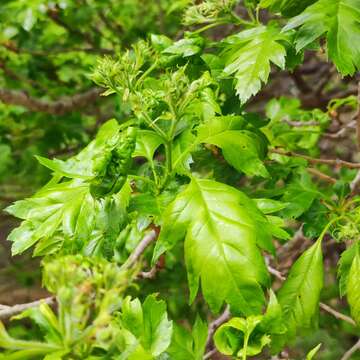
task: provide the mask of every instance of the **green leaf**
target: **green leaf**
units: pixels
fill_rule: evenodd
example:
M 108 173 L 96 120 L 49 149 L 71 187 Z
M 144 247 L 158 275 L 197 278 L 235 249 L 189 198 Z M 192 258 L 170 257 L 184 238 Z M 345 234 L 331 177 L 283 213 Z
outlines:
M 288 206 L 288 204 L 283 202 L 271 199 L 261 198 L 257 198 L 259 199 L 253 199 L 260 211 L 261 211 L 265 214 L 268 214 L 280 211 Z
M 271 11 L 276 12 L 280 11 L 283 15 L 288 17 L 293 16 L 294 16 L 300 13 L 307 7 L 312 4 L 318 0 L 304 0 L 300 1 L 296 0 L 261 0 L 259 4 L 260 8 L 269 8 Z
M 319 344 L 310 351 L 306 356 L 306 360 L 312 360 L 314 357 L 318 352 L 321 347 L 322 344 L 321 343 Z
M 106 161 L 107 155 L 116 144 L 119 137 L 119 126 L 116 120 L 112 119 L 103 124 L 97 134 L 95 139 L 91 142 L 77 155 L 65 161 L 54 159 L 51 160 L 40 156 L 36 156 L 37 160 L 44 166 L 63 176 L 71 178 L 90 179 L 96 175 L 97 169 L 101 167 L 102 163 Z
M 300 101 L 295 98 L 280 97 L 279 99 L 271 99 L 266 106 L 266 115 L 272 120 L 264 130 L 273 146 L 280 146 L 290 150 L 304 149 L 309 150 L 313 149 L 317 144 L 322 133 L 326 128 L 330 121 L 329 115 L 319 109 L 307 110 L 302 109 Z M 292 126 L 291 121 L 301 124 L 301 126 Z
M 12 231 L 7 239 L 13 242 L 12 249 L 13 254 L 17 254 L 21 253 L 33 245 L 41 239 L 46 239 L 46 246 L 50 246 L 57 238 L 53 236 L 55 232 L 62 229 L 65 234 L 76 235 L 85 238 L 89 235 L 93 226 L 94 206 L 93 199 L 88 193 L 88 185 L 84 184 L 79 184 L 75 181 L 70 181 L 47 187 L 41 190 L 31 198 L 19 201 L 5 210 L 11 214 L 24 219 L 20 226 Z
M 139 156 L 144 157 L 149 161 L 152 161 L 155 152 L 159 146 L 163 143 L 163 139 L 159 135 L 153 131 L 145 130 L 139 130 L 137 133 L 136 146 L 132 156 L 135 157 Z
M 122 305 L 121 317 L 122 325 L 132 333 L 136 337 L 141 337 L 143 333 L 143 312 L 140 300 L 138 299 L 131 300 L 131 297 L 126 297 Z
M 195 37 L 193 38 L 187 38 L 179 40 L 170 46 L 163 50 L 163 53 L 176 55 L 180 55 L 183 57 L 189 57 L 197 54 L 201 52 L 203 44 L 203 39 L 200 37 Z
M 261 90 L 262 83 L 267 83 L 271 68 L 271 63 L 273 63 L 282 69 L 285 67 L 285 61 L 286 51 L 283 45 L 279 41 L 287 39 L 276 25 L 272 24 L 266 26 L 262 25 L 238 33 L 223 40 L 224 47 L 223 54 L 225 57 L 225 65 L 224 73 L 227 75 L 234 75 L 236 82 L 235 89 L 242 103 L 245 103 L 252 96 L 256 94 Z
M 154 356 L 158 356 L 166 350 L 170 345 L 172 333 L 172 322 L 167 319 L 166 304 L 163 300 L 156 300 L 156 295 L 149 295 L 145 300 L 142 307 L 138 299 L 131 301 L 128 297 L 123 303 L 121 315 L 121 325 L 132 334 L 132 338 L 136 338 L 135 344 L 140 343 L 143 349 L 142 352 L 146 351 L 150 359 Z M 135 354 L 130 358 L 132 359 L 136 359 Z
M 284 319 L 281 306 L 278 301 L 275 294 L 271 288 L 269 291 L 269 302 L 265 313 L 262 319 L 260 326 L 264 333 L 273 334 L 283 334 L 286 332 L 286 328 Z
M 342 253 L 340 259 L 338 263 L 338 270 L 339 284 L 340 296 L 344 296 L 347 292 L 348 278 L 351 266 L 352 266 L 353 260 L 358 250 L 359 244 L 356 242 L 350 246 L 343 252 Z
M 200 278 L 204 297 L 214 312 L 218 312 L 225 301 L 231 305 L 232 310 L 250 314 L 258 313 L 263 305 L 264 297 L 261 285 L 268 285 L 269 276 L 257 244 L 271 248 L 271 235 L 266 227 L 267 221 L 249 198 L 239 191 L 227 185 L 209 180 L 191 178 L 191 182 L 187 187 L 169 206 L 164 214 L 162 229 L 154 251 L 153 262 L 164 252 L 170 249 L 180 240 L 185 237 L 185 254 L 190 290 L 190 302 L 194 299 L 198 291 Z
M 239 116 L 225 116 L 223 117 L 215 117 L 204 124 L 198 127 L 198 135 L 197 140 L 202 143 L 206 143 L 215 145 L 221 148 L 225 159 L 236 169 L 249 175 L 255 175 L 265 177 L 270 176 L 261 160 L 264 155 L 260 137 L 255 133 L 248 130 L 243 130 L 244 124 L 244 119 Z
M 185 175 L 189 173 L 191 163 L 193 162 L 191 154 L 190 154 L 193 149 L 195 149 L 197 144 L 195 136 L 188 129 L 178 136 L 175 140 L 173 144 L 173 149 L 172 153 L 173 159 L 173 166 L 176 172 L 179 174 Z
M 359 326 L 360 324 L 360 280 L 359 282 L 360 276 L 360 257 L 358 248 L 356 254 L 352 262 L 348 277 L 347 286 L 347 296 L 348 302 L 350 306 L 352 317 Z
M 259 333 L 255 330 L 261 322 L 263 316 L 251 316 L 245 319 L 243 318 L 233 318 L 229 321 L 218 328 L 214 335 L 214 342 L 217 349 L 222 353 L 226 355 L 235 355 L 239 358 L 246 359 L 246 356 L 253 356 L 259 354 L 265 346 L 271 342 L 269 335 Z
M 161 300 L 156 300 L 156 295 L 149 295 L 146 299 L 143 305 L 144 323 L 144 345 L 146 349 L 149 349 L 154 356 L 158 356 L 167 349 L 170 344 L 171 340 L 172 330 L 172 322 L 168 320 L 167 316 L 166 307 L 166 303 Z
M 61 350 L 61 346 L 57 345 L 58 344 L 45 343 L 34 341 L 27 341 L 16 339 L 10 336 L 6 330 L 2 322 L 0 322 L 0 348 L 14 352 L 4 355 L 0 355 L 0 359 L 8 359 L 12 360 L 19 359 L 17 360 L 28 359 L 37 356 L 45 355 L 56 351 Z
M 288 337 L 291 338 L 297 333 L 297 330 L 307 330 L 312 328 L 317 322 L 317 316 L 320 294 L 323 284 L 323 269 L 321 245 L 321 239 L 320 239 L 303 253 L 297 261 L 293 264 L 288 277 L 278 293 L 278 299 L 283 311 L 284 319 L 286 319 L 286 325 L 288 329 Z
M 284 215 L 289 218 L 297 218 L 309 209 L 316 198 L 321 197 L 321 194 L 313 183 L 309 174 L 305 170 L 301 170 L 287 186 L 286 186 L 284 195 L 280 200 L 284 202 L 289 204 L 287 206 L 283 211 Z
M 296 41 L 296 47 L 298 51 L 302 49 L 323 35 L 326 35 L 328 55 L 342 75 L 353 75 L 360 67 L 360 53 L 354 44 L 358 44 L 360 40 L 360 0 L 334 0 L 330 2 L 326 0 L 320 0 L 308 7 L 299 15 L 290 20 L 283 30 L 286 31 L 295 28 L 300 27 Z
M 41 302 L 38 307 L 30 308 L 24 311 L 20 314 L 12 318 L 18 320 L 26 318 L 29 318 L 35 322 L 40 328 L 43 332 L 48 342 L 56 343 L 61 346 L 62 342 L 62 338 L 61 329 L 58 320 L 56 316 L 50 307 L 45 302 Z
M 208 333 L 208 327 L 206 323 L 202 321 L 198 315 L 197 317 L 191 333 L 182 327 L 175 324 L 172 341 L 170 348 L 167 351 L 174 360 L 202 360 L 205 352 L 206 345 Z

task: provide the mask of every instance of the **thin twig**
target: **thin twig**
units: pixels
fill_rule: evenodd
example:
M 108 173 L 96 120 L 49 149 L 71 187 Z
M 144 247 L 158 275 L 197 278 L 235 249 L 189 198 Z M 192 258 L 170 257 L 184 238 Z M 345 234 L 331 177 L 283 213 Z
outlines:
M 47 303 L 45 304 L 51 305 L 55 303 L 55 298 L 51 296 L 46 298 L 34 301 L 29 303 L 19 304 L 12 306 L 1 305 L 0 316 L 0 320 L 6 319 L 11 317 L 22 312 L 27 309 L 37 307 L 42 303 Z
M 293 71 L 295 72 L 290 73 L 290 75 L 298 89 L 299 89 L 301 93 L 307 93 L 311 92 L 311 89 L 304 79 L 303 80 L 302 74 L 297 71 Z
M 324 137 L 330 139 L 337 139 L 342 138 L 348 135 L 349 132 L 356 128 L 356 122 L 354 119 L 347 124 L 344 125 L 341 129 L 334 133 L 325 133 L 321 135 Z
M 319 305 L 321 309 L 329 313 L 335 317 L 335 318 L 340 319 L 349 323 L 352 325 L 356 326 L 356 325 L 355 321 L 351 318 L 335 310 L 326 304 L 321 302 L 320 301 Z M 275 269 L 270 266 L 268 266 L 268 270 L 270 274 L 274 275 L 278 280 L 285 281 L 286 279 L 285 275 L 284 277 L 281 272 Z
M 338 181 L 334 178 L 314 168 L 307 168 L 307 171 L 311 174 L 329 183 L 334 184 Z
M 342 320 L 343 320 L 355 326 L 356 326 L 356 324 L 354 320 L 348 316 L 345 315 L 335 310 L 326 304 L 324 303 L 320 303 L 319 305 L 321 309 L 331 314 L 336 318 Z
M 154 279 L 158 271 L 158 269 L 155 264 L 154 268 L 153 266 L 149 271 L 143 271 L 138 274 L 138 277 L 144 279 Z
M 360 163 L 355 163 L 342 160 L 338 159 L 329 159 L 313 158 L 309 156 L 290 151 L 286 151 L 281 149 L 271 149 L 270 152 L 285 156 L 298 157 L 302 158 L 308 161 L 309 163 L 314 164 L 324 164 L 334 166 L 342 167 L 346 167 L 352 169 L 359 169 L 360 167 Z
M 208 335 L 206 345 L 206 349 L 208 349 L 211 347 L 212 343 L 213 336 L 218 327 L 219 327 L 224 323 L 229 320 L 231 316 L 230 309 L 229 305 L 227 305 L 225 309 L 221 315 L 210 323 L 208 329 Z M 209 359 L 209 358 L 218 351 L 215 347 L 208 352 L 204 355 L 203 360 Z
M 360 350 L 360 339 L 342 356 L 341 360 L 346 360 L 350 359 L 353 354 L 358 350 Z
M 287 278 L 283 276 L 281 272 L 275 269 L 269 265 L 266 267 L 268 268 L 268 272 L 273 275 L 277 278 L 282 281 L 285 281 L 286 279 Z
M 224 311 L 220 316 L 210 323 L 208 332 L 207 343 L 211 342 L 213 334 L 214 334 L 217 328 L 228 320 L 229 320 L 230 316 L 231 316 L 230 309 L 229 305 L 227 305 Z
M 204 355 L 203 360 L 205 360 L 210 359 L 212 355 L 216 354 L 219 351 L 215 348 L 214 348 L 208 352 Z
M 133 266 L 139 259 L 151 243 L 153 243 L 156 239 L 158 235 L 158 232 L 154 229 L 152 229 L 149 233 L 144 236 L 144 237 L 137 246 L 124 265 L 125 268 L 129 268 Z

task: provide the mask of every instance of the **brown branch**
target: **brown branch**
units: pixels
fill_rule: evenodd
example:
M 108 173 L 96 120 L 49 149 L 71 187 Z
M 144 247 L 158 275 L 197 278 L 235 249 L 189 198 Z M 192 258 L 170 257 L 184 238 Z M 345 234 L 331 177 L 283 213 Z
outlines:
M 231 316 L 230 309 L 229 305 L 227 305 L 225 309 L 221 315 L 210 323 L 208 329 L 208 333 L 206 345 L 206 349 L 208 349 L 211 349 L 205 354 L 203 358 L 204 359 L 208 359 L 217 352 L 216 348 L 211 348 L 213 344 L 213 336 L 216 330 L 224 323 L 229 320 Z
M 295 72 L 290 73 L 290 75 L 298 89 L 299 89 L 301 93 L 307 93 L 311 92 L 311 88 L 309 86 L 305 81 L 302 76 L 298 71 L 293 71 Z
M 26 92 L 0 88 L 0 101 L 7 104 L 22 106 L 31 111 L 38 112 L 42 112 L 54 115 L 63 115 L 69 112 L 76 111 L 81 108 L 91 104 L 98 98 L 102 91 L 100 88 L 93 88 L 83 93 L 76 94 L 72 96 L 65 96 L 53 101 L 48 101 L 29 96 Z
M 316 97 L 321 97 L 321 95 L 326 85 L 327 85 L 331 78 L 334 74 L 334 68 L 331 66 L 325 66 L 321 69 L 320 67 L 319 75 L 317 81 L 317 85 L 314 93 Z
M 158 235 L 158 231 L 156 229 L 152 229 L 148 234 L 144 236 L 144 237 L 137 246 L 133 252 L 129 257 L 124 265 L 125 268 L 129 268 L 133 266 L 139 259 L 148 247 L 149 246 L 156 240 Z
M 161 271 L 165 266 L 165 256 L 163 255 L 161 255 L 158 260 L 156 264 L 148 271 L 143 271 L 138 274 L 138 277 L 144 279 L 154 279 L 159 271 Z
M 354 353 L 358 350 L 360 350 L 360 339 L 342 356 L 341 360 L 349 360 Z
M 106 54 L 113 55 L 114 53 L 113 49 L 99 48 L 87 47 L 81 48 L 83 47 L 64 48 L 56 47 L 44 50 L 35 50 L 17 47 L 16 45 L 9 41 L 0 43 L 0 47 L 1 46 L 14 53 L 19 54 L 26 54 L 34 56 L 55 56 L 59 54 L 74 52 L 82 52 L 96 54 Z
M 309 156 L 290 151 L 286 151 L 281 149 L 271 149 L 270 152 L 286 156 L 299 157 L 304 159 L 308 161 L 309 163 L 314 164 L 324 164 L 332 166 L 345 167 L 352 169 L 359 169 L 360 167 L 360 163 L 355 163 L 342 160 L 338 159 L 329 159 L 313 158 Z
M 320 303 L 319 305 L 321 309 L 331 314 L 336 318 L 347 322 L 355 326 L 356 326 L 356 324 L 354 320 L 348 316 L 345 315 L 335 310 L 326 304 L 324 303 Z
M 278 270 L 275 269 L 269 265 L 267 267 L 269 273 L 273 275 L 278 279 L 282 281 L 285 281 L 286 279 L 286 277 L 282 275 L 282 273 Z
M 14 80 L 21 82 L 25 82 L 29 84 L 33 87 L 38 88 L 46 92 L 48 91 L 48 88 L 42 85 L 31 79 L 21 76 L 6 66 L 6 60 L 2 59 L 0 59 L 0 67 L 3 71 L 5 75 Z
M 334 184 L 338 181 L 336 179 L 314 168 L 307 168 L 307 171 L 311 174 L 319 178 L 320 179 L 332 184 Z
M 155 266 L 148 271 L 143 271 L 138 274 L 138 277 L 142 279 L 154 279 L 158 271 L 158 268 Z
M 27 309 L 36 307 L 40 305 L 44 302 L 45 303 L 49 305 L 53 305 L 55 302 L 55 298 L 51 296 L 46 298 L 35 301 L 29 303 L 21 304 L 17 304 L 13 306 L 9 306 L 1 305 L 0 310 L 0 320 L 3 320 L 11 317 L 22 312 Z
M 203 360 L 205 360 L 209 359 L 219 351 L 215 348 L 214 348 L 208 352 L 204 355 Z
M 349 131 L 350 133 L 352 129 L 356 128 L 356 121 L 354 120 L 345 125 L 341 129 L 336 132 L 332 133 L 326 133 L 322 134 L 322 136 L 330 139 L 337 139 L 342 138 L 348 135 Z

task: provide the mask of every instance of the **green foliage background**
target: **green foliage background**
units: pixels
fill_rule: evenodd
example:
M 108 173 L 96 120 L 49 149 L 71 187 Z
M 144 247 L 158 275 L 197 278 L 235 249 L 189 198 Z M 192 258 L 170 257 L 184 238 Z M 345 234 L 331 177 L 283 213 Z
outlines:
M 3 305 L 0 312 L 0 359 L 175 359 L 269 358 L 286 359 L 340 359 L 359 339 L 360 308 L 359 201 L 359 141 L 360 118 L 357 100 L 360 63 L 360 0 L 260 0 L 149 1 L 137 0 L 3 0 L 0 5 L 0 205 L 4 210 L 0 218 L 2 279 L 4 292 L 11 298 L 0 298 L 10 306 L 48 295 L 54 296 L 18 314 L 10 323 Z M 19 285 L 36 289 L 31 299 L 12 296 Z M 37 268 L 41 256 L 41 273 L 29 274 L 28 269 Z M 359 351 L 350 358 L 360 358 Z

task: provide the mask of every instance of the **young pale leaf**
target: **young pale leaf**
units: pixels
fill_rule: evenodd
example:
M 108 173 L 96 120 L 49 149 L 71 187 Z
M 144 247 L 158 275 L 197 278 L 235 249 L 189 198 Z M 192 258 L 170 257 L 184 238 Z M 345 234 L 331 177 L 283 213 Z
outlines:
M 326 34 L 328 55 L 342 75 L 353 75 L 360 67 L 360 53 L 358 47 L 353 45 L 359 43 L 360 39 L 360 0 L 333 0 L 329 2 L 328 0 L 320 0 L 305 9 L 302 13 L 290 20 L 284 29 L 284 31 L 299 27 L 296 43 L 296 47 L 298 51 L 304 48 L 322 35 Z
M 96 229 L 105 239 L 115 239 L 126 216 L 125 210 L 129 201 L 131 189 L 128 181 L 119 192 L 100 200 L 94 199 L 89 192 L 89 185 L 78 180 L 72 180 L 50 186 L 46 186 L 31 198 L 19 201 L 8 207 L 5 211 L 24 220 L 19 227 L 14 229 L 8 236 L 8 240 L 13 241 L 12 250 L 13 254 L 20 254 L 30 247 L 37 243 L 34 255 L 41 255 L 53 253 L 59 249 L 67 239 L 76 240 L 77 244 L 81 247 L 90 241 L 92 232 Z
M 196 320 L 191 333 L 182 327 L 177 325 L 175 326 L 171 345 L 167 352 L 169 353 L 172 359 L 177 360 L 202 360 L 205 352 L 206 344 L 208 333 L 208 327 L 206 323 L 202 321 L 199 315 Z
M 238 358 L 246 359 L 246 356 L 253 356 L 259 354 L 265 346 L 269 344 L 271 340 L 269 336 L 257 331 L 262 319 L 262 316 L 250 316 L 247 318 L 233 318 L 229 321 L 218 328 L 214 336 L 214 341 L 217 349 L 222 353 L 226 355 L 234 355 Z
M 348 302 L 350 306 L 352 316 L 356 323 L 360 326 L 360 257 L 358 249 L 357 252 L 353 260 L 348 277 L 347 288 L 347 296 Z
M 149 359 L 158 356 L 166 350 L 170 345 L 172 333 L 172 322 L 167 319 L 166 304 L 163 300 L 157 300 L 155 295 L 149 295 L 144 302 L 142 308 L 140 302 L 136 299 L 130 302 L 129 298 L 125 300 L 122 307 L 121 320 L 122 326 L 131 334 L 130 338 L 136 338 L 135 342 L 138 346 L 131 351 L 139 351 L 141 350 L 135 350 L 140 346 L 142 353 L 147 354 Z M 134 355 L 133 353 L 131 359 L 136 359 L 135 353 Z M 125 336 L 129 338 L 129 334 Z
M 242 103 L 244 103 L 252 96 L 256 94 L 260 91 L 262 84 L 267 82 L 270 72 L 272 63 L 283 69 L 285 66 L 285 60 L 286 52 L 285 48 L 279 41 L 287 39 L 277 26 L 271 24 L 266 26 L 260 25 L 254 28 L 240 32 L 223 40 L 224 48 L 223 53 L 226 65 L 224 71 L 226 75 L 234 75 L 236 82 L 236 90 Z
M 149 295 L 146 299 L 143 305 L 144 323 L 144 345 L 146 349 L 149 349 L 154 356 L 158 356 L 163 352 L 169 347 L 171 341 L 172 329 L 172 322 L 167 319 L 166 304 L 163 300 L 156 300 L 156 295 Z
M 200 37 L 195 37 L 193 38 L 187 38 L 179 40 L 170 46 L 163 50 L 163 53 L 168 54 L 179 55 L 183 57 L 189 57 L 199 53 L 202 49 L 203 45 L 203 39 Z
M 244 124 L 244 119 L 239 116 L 226 116 L 222 117 L 215 117 L 198 128 L 198 135 L 197 140 L 202 143 L 206 143 L 215 145 L 221 148 L 225 159 L 236 169 L 249 175 L 255 175 L 264 177 L 268 177 L 269 175 L 263 163 L 260 159 L 263 155 L 263 148 L 261 142 L 261 138 L 255 133 L 248 130 L 243 130 Z
M 164 213 L 162 229 L 154 251 L 154 262 L 164 252 L 170 249 L 180 240 L 185 237 L 185 254 L 190 290 L 190 298 L 192 302 L 198 291 L 200 278 L 203 293 L 206 300 L 214 312 L 218 312 L 225 301 L 231 305 L 232 310 L 249 314 L 260 313 L 264 300 L 264 295 L 260 285 L 268 285 L 268 274 L 262 256 L 256 244 L 272 248 L 271 239 L 267 221 L 249 198 L 239 191 L 227 185 L 209 180 L 191 178 L 191 182 L 183 192 L 172 202 Z
M 288 277 L 278 294 L 278 299 L 283 311 L 284 317 L 288 329 L 289 339 L 296 335 L 297 330 L 306 330 L 312 327 L 317 321 L 316 317 L 318 308 L 320 294 L 323 284 L 323 267 L 322 258 L 321 241 L 320 239 L 307 250 L 306 250 L 294 264 L 291 269 Z
M 57 184 L 40 191 L 31 198 L 19 201 L 7 208 L 6 211 L 13 215 L 24 219 L 20 226 L 12 231 L 7 239 L 13 242 L 12 249 L 13 254 L 17 254 L 21 253 L 42 239 L 46 242 L 46 247 L 50 246 L 53 241 L 57 241 L 54 236 L 55 232 L 61 229 L 66 234 L 86 236 L 90 233 L 94 225 L 93 220 L 93 209 L 94 207 L 92 197 L 88 194 L 88 184 L 80 184 L 73 180 L 71 181 Z

